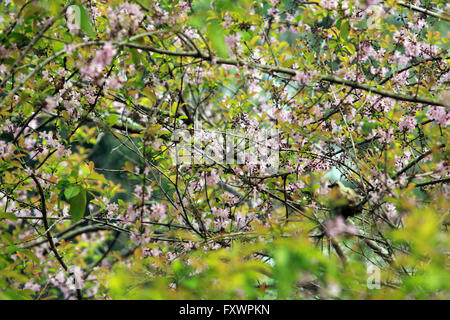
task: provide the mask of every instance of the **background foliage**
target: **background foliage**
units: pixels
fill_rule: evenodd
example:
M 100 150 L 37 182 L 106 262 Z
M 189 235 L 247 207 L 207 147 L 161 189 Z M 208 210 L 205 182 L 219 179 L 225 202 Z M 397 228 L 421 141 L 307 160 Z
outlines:
M 349 0 L 193 1 L 44 1 L 5 0 L 0 5 L 0 299 L 449 299 L 448 181 L 449 69 L 448 61 L 450 8 L 446 1 Z M 251 137 L 264 128 L 279 129 L 279 163 L 265 163 L 279 168 L 276 174 L 266 174 L 262 165 L 255 165 L 248 153 L 242 164 L 230 163 L 175 164 L 171 153 L 180 141 L 173 139 L 175 130 L 186 129 L 202 144 L 196 154 L 203 154 L 208 146 L 221 151 L 222 147 L 211 130 L 222 132 L 236 127 Z M 351 206 L 357 214 L 344 220 L 341 214 Z M 335 181 L 343 182 L 340 189 L 328 187 Z M 205 131 L 200 131 L 195 124 L 201 121 Z

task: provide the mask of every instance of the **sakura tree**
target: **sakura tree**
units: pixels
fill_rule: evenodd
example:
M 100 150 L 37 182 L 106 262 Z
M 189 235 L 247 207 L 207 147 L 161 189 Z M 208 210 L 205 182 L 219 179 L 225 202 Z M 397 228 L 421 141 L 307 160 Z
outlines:
M 227 1 L 223 0 L 51 1 L 4 0 L 0 4 L 0 299 L 327 299 L 396 299 L 449 298 L 448 254 L 449 170 L 448 127 L 450 123 L 449 58 L 450 6 L 443 1 L 314 0 Z

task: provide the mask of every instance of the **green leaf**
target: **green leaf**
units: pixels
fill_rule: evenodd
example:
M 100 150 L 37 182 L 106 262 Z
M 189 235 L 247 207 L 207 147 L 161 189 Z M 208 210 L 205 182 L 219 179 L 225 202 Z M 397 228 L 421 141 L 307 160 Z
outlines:
M 62 7 L 63 7 L 64 3 L 62 0 L 42 0 L 38 3 L 42 9 L 43 8 L 44 8 L 50 12 L 52 16 L 56 17 L 59 15 L 60 15 Z
M 6 212 L 0 212 L 0 219 L 10 219 L 16 221 L 17 221 L 18 218 L 17 217 L 15 214 Z
M 5 242 L 9 243 L 10 245 L 14 245 L 14 241 L 11 235 L 7 233 L 6 233 L 2 235 L 2 241 Z
M 35 17 L 40 14 L 42 14 L 41 8 L 44 7 L 48 7 L 44 5 L 39 6 L 38 4 L 29 3 L 31 4 L 27 6 L 26 6 L 23 11 L 23 18 L 26 19 Z M 50 1 L 43 1 L 45 3 Z
M 81 30 L 83 30 L 85 34 L 91 38 L 95 38 L 96 35 L 92 27 L 92 23 L 91 22 L 88 14 L 86 10 L 82 4 L 76 4 L 76 6 L 78 6 L 80 10 L 80 26 Z
M 340 32 L 342 39 L 347 40 L 348 35 L 349 31 L 349 21 L 347 20 L 341 24 L 341 30 L 340 28 L 341 34 Z
M 217 52 L 219 56 L 223 58 L 227 58 L 228 56 L 228 52 L 227 47 L 225 41 L 225 36 L 223 28 L 220 26 L 216 19 L 212 20 L 211 20 L 207 27 L 207 29 L 208 37 L 211 42 L 213 47 Z
M 350 54 L 353 55 L 355 54 L 356 50 L 355 46 L 353 44 L 349 42 L 350 43 L 347 43 L 346 47 Z
M 141 65 L 140 64 L 143 59 L 142 55 L 136 50 L 135 49 L 131 49 L 130 51 L 132 56 L 132 60 L 135 65 L 137 66 Z
M 65 189 L 64 194 L 67 200 L 69 200 L 79 194 L 81 190 L 81 187 L 78 185 L 72 185 Z
M 30 43 L 30 39 L 25 35 L 17 32 L 13 32 L 9 35 L 9 39 L 12 43 L 13 42 L 20 48 L 24 47 Z
M 15 252 L 20 249 L 19 247 L 15 245 L 12 245 L 8 247 L 7 250 L 8 255 L 12 255 Z
M 33 261 L 38 265 L 40 264 L 40 261 L 38 257 L 30 250 L 23 250 L 22 253 L 28 258 Z
M 72 218 L 75 222 L 79 221 L 84 216 L 87 199 L 86 201 L 86 191 L 85 189 L 81 189 L 81 191 L 75 196 L 71 198 L 70 203 L 70 208 L 69 212 Z
M 119 118 L 119 115 L 115 114 L 110 114 L 105 120 L 105 121 L 108 126 L 112 126 L 112 125 L 116 124 Z

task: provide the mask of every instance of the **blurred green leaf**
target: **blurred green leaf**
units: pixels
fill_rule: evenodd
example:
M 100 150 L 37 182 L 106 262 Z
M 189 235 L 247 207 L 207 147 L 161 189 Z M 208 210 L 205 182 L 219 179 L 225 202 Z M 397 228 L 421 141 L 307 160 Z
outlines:
M 219 25 L 218 21 L 214 19 L 208 22 L 207 29 L 208 38 L 211 42 L 213 47 L 217 52 L 219 56 L 223 58 L 227 58 L 229 56 L 228 53 L 227 47 L 225 41 L 225 34 L 223 28 Z
M 347 40 L 348 35 L 349 31 L 349 22 L 350 21 L 346 20 L 341 24 L 340 32 L 341 30 L 341 36 L 343 40 Z
M 119 118 L 119 115 L 115 114 L 110 114 L 105 120 L 105 121 L 108 126 L 112 126 L 112 125 L 116 124 Z
M 88 14 L 86 10 L 82 4 L 75 4 L 80 10 L 80 25 L 81 31 L 82 29 L 84 33 L 91 38 L 95 38 L 97 36 L 96 35 L 92 26 L 92 24 Z
M 82 189 L 77 195 L 71 198 L 70 203 L 70 208 L 69 212 L 72 218 L 75 222 L 79 221 L 84 216 L 87 199 L 86 198 L 86 190 Z

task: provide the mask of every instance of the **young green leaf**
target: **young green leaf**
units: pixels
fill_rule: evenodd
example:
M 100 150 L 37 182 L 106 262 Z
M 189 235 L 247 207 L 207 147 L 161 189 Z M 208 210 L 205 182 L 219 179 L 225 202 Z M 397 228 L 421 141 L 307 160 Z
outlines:
M 349 31 L 349 22 L 350 21 L 346 20 L 341 24 L 341 37 L 343 40 L 347 40 L 348 35 Z
M 76 6 L 78 6 L 80 10 L 80 25 L 81 31 L 82 29 L 84 33 L 91 38 L 95 38 L 96 35 L 93 28 L 92 29 L 92 24 L 88 14 L 86 10 L 82 4 L 76 4 Z
M 110 114 L 105 120 L 105 121 L 108 126 L 112 126 L 112 125 L 116 124 L 119 118 L 119 115 L 115 114 Z
M 85 189 L 81 189 L 79 193 L 75 196 L 71 198 L 70 203 L 70 208 L 69 212 L 72 218 L 75 222 L 79 221 L 84 216 L 86 203 L 86 191 Z
M 67 200 L 69 200 L 77 195 L 78 195 L 81 190 L 81 187 L 78 185 L 72 185 L 65 189 L 64 194 Z

